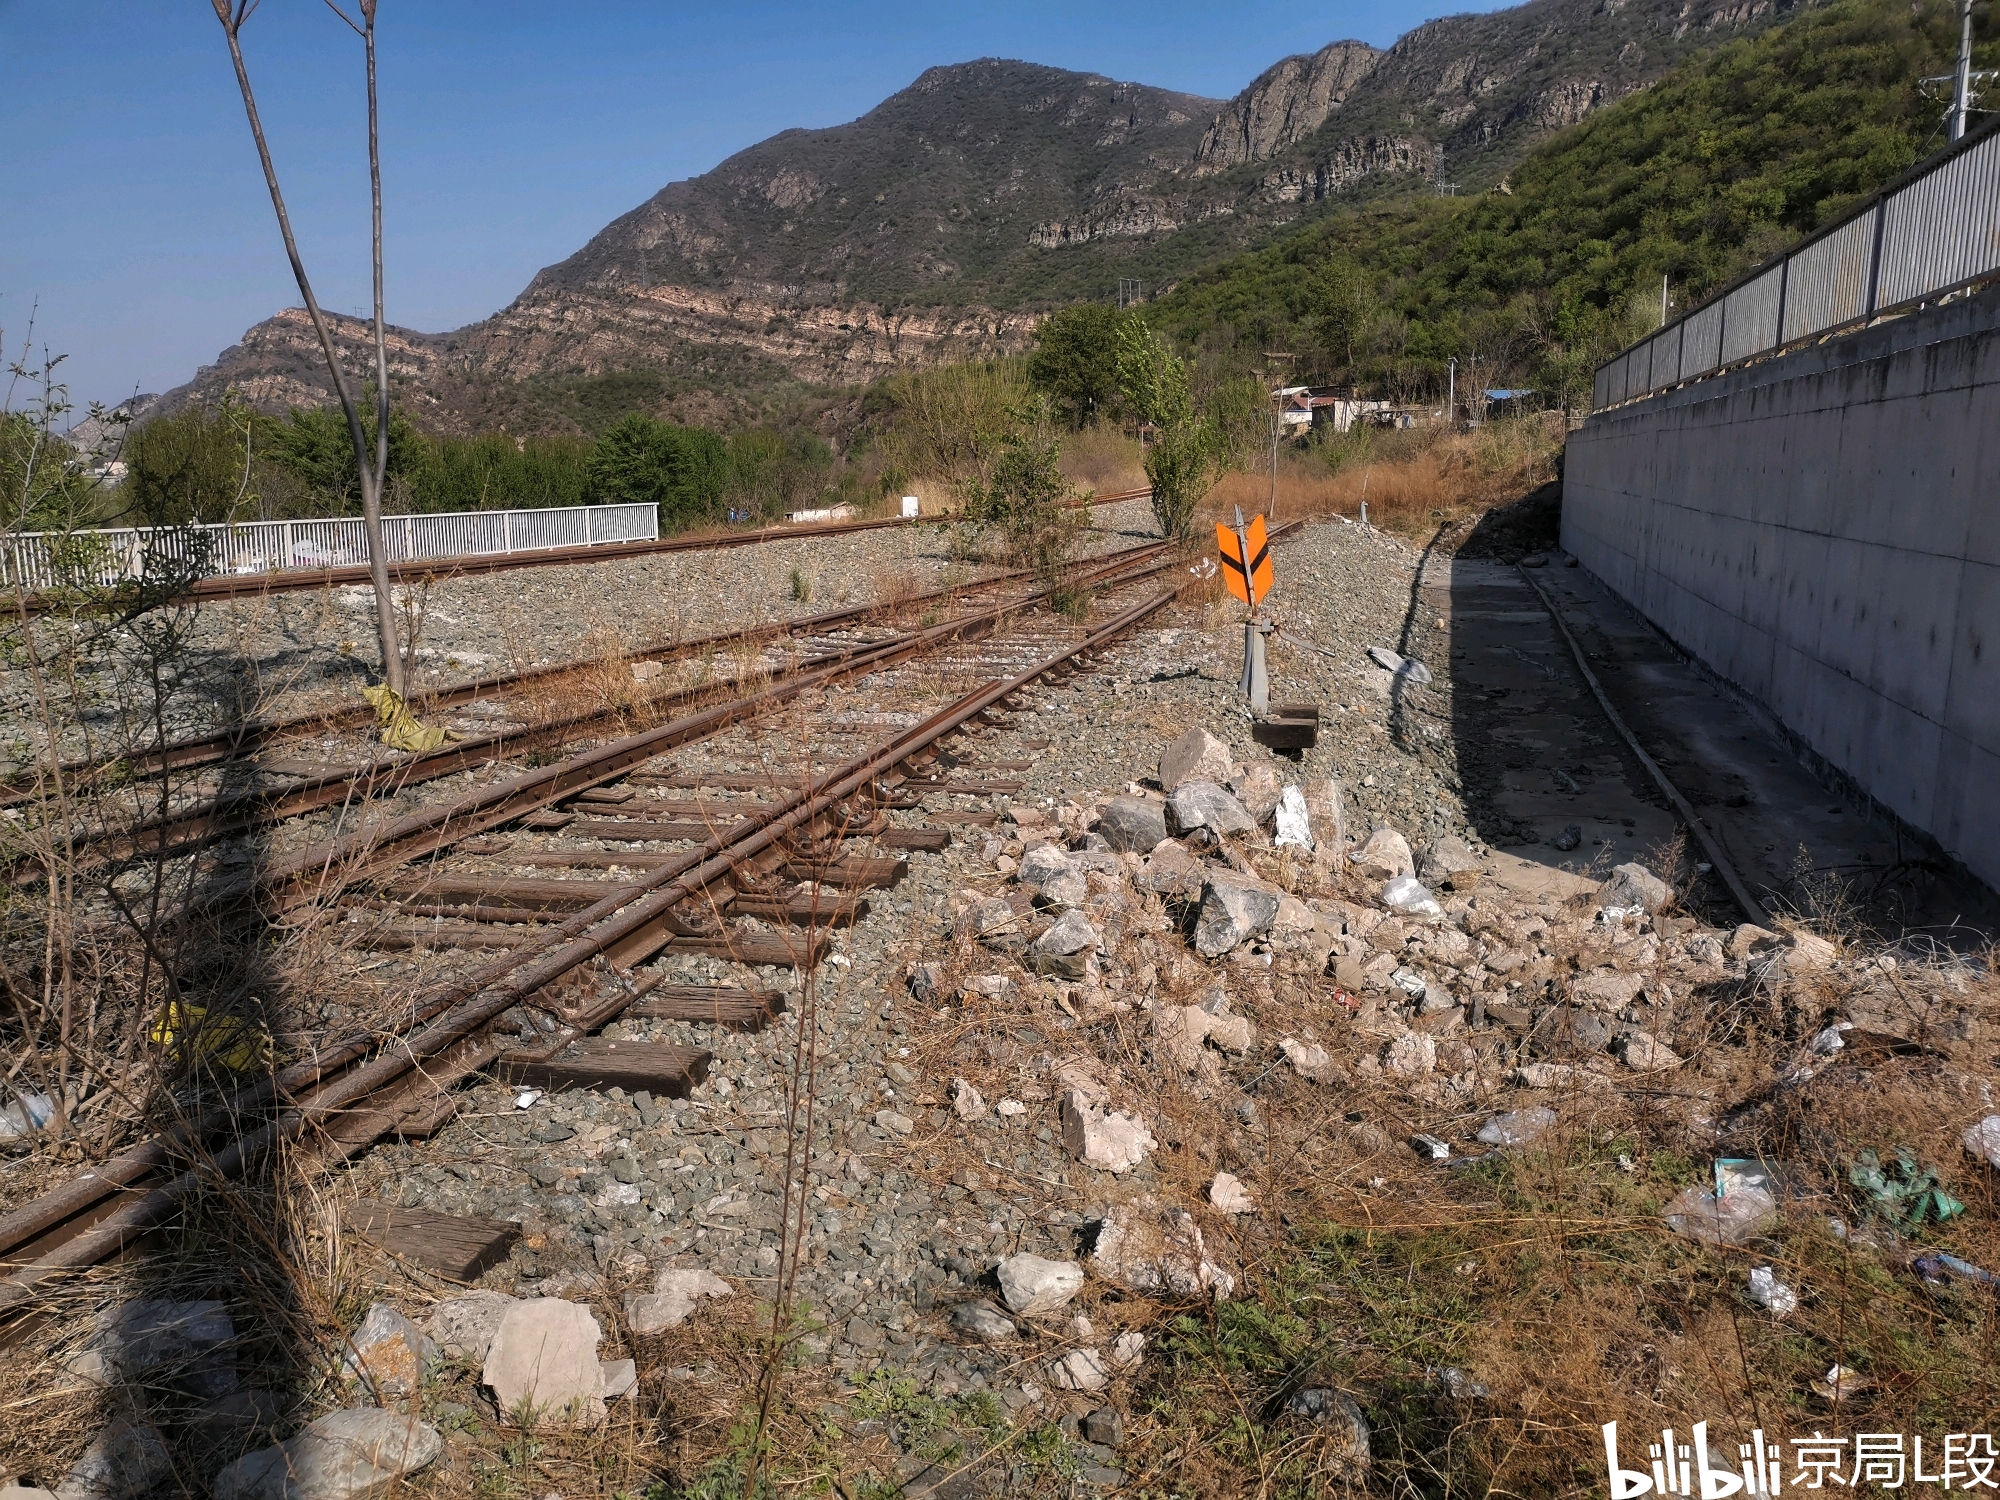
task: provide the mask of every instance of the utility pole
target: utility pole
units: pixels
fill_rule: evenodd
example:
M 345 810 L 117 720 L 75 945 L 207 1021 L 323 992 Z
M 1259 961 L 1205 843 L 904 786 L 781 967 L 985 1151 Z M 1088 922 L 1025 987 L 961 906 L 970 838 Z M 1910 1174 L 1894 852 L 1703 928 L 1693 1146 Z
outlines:
M 1955 142 L 1962 138 L 1966 131 L 1971 104 L 1972 0 L 1961 0 L 1962 14 L 1961 40 L 1958 54 L 1949 139 Z
M 1448 387 L 1447 422 L 1448 427 L 1455 427 L 1456 421 L 1455 378 L 1457 359 L 1453 356 L 1448 363 Z
M 1660 321 L 1660 326 L 1664 327 L 1667 318 L 1669 303 L 1669 276 L 1663 273 Z

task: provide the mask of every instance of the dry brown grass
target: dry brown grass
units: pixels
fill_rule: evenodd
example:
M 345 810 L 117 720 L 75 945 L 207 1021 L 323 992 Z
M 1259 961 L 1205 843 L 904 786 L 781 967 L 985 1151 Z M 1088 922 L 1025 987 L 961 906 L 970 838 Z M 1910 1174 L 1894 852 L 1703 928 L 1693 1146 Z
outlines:
M 1068 435 L 1063 442 L 1059 465 L 1064 475 L 1080 490 L 1106 494 L 1141 488 L 1148 484 L 1143 461 L 1143 450 L 1136 440 L 1125 436 L 1120 430 L 1105 424 L 1098 424 Z
M 1358 430 L 1328 447 L 1284 454 L 1278 472 L 1275 518 L 1280 521 L 1337 514 L 1358 520 L 1364 498 L 1372 524 L 1411 536 L 1429 536 L 1440 524 L 1516 499 L 1553 478 L 1565 432 L 1557 420 L 1538 417 L 1489 424 L 1472 432 L 1451 433 L 1437 427 L 1373 433 Z M 1268 471 L 1228 473 L 1203 499 L 1198 535 L 1240 506 L 1246 515 L 1264 511 L 1271 504 L 1272 481 Z

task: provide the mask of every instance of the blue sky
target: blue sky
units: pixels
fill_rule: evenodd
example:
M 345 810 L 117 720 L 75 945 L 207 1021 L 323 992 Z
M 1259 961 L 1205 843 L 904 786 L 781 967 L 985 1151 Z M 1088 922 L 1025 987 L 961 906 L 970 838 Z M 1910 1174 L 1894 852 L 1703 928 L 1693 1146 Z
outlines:
M 508 302 L 540 267 L 566 257 L 607 222 L 660 189 L 784 128 L 829 126 L 855 117 L 932 65 L 1002 55 L 1227 98 L 1277 58 L 1351 36 L 1382 46 L 1425 18 L 1495 5 L 1384 0 L 1223 7 L 1183 0 L 1147 4 L 740 1 L 702 5 L 609 0 L 382 0 L 380 32 L 389 318 L 431 332 L 474 321 Z M 12 357 L 37 302 L 36 344 L 70 355 L 64 369 L 78 403 L 177 385 L 258 320 L 296 301 L 217 22 L 206 0 L 0 0 L 0 322 Z M 361 44 L 318 0 L 265 0 L 245 30 L 245 50 L 310 274 L 325 306 L 360 312 L 367 297 L 367 213 Z

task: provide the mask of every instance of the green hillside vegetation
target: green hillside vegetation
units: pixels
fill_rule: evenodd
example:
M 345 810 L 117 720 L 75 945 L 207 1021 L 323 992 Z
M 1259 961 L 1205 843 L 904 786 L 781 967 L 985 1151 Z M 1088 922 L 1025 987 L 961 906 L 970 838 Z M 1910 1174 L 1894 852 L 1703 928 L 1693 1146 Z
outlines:
M 1256 365 L 1263 350 L 1292 351 L 1278 372 L 1320 381 L 1352 380 L 1393 401 L 1435 400 L 1443 393 L 1448 358 L 1461 360 L 1461 386 L 1531 386 L 1566 404 L 1586 398 L 1594 365 L 1658 322 L 1661 277 L 1668 277 L 1676 307 L 1684 307 L 1836 215 L 1944 143 L 1939 104 L 1920 95 L 1916 80 L 1948 70 L 1957 42 L 1956 7 L 1903 0 L 1848 0 L 1680 66 L 1653 88 L 1614 105 L 1524 157 L 1503 189 L 1472 198 L 1393 201 L 1337 213 L 1271 246 L 1190 277 L 1146 313 L 1213 364 Z M 1974 66 L 1994 66 L 2000 47 L 1987 41 Z M 1976 36 L 1990 32 L 1990 2 L 1976 11 Z

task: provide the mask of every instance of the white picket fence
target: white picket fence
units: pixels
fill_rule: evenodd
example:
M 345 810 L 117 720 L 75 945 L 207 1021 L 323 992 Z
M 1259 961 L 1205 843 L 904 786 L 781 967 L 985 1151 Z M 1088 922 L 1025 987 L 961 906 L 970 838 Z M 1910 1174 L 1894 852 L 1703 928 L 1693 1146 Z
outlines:
M 18 532 L 5 536 L 0 566 L 5 582 L 35 589 L 64 586 L 106 585 L 193 566 L 199 577 L 361 565 L 370 560 L 362 521 L 357 517 L 162 528 L 125 528 L 70 532 Z M 387 560 L 394 563 L 658 540 L 658 509 L 649 503 L 387 516 L 382 521 Z

